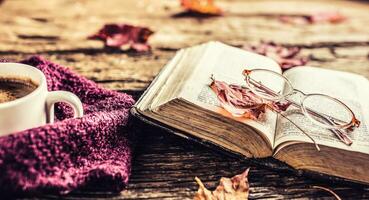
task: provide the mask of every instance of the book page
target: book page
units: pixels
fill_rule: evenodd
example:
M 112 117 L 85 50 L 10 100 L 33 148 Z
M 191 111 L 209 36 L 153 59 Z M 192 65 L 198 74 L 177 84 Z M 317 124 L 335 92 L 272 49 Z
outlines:
M 266 57 L 223 44 L 217 42 L 213 42 L 208 47 L 202 59 L 197 66 L 191 76 L 187 81 L 181 92 L 180 97 L 181 97 L 197 105 L 207 109 L 251 126 L 257 129 L 264 134 L 268 138 L 271 145 L 273 145 L 275 132 L 277 115 L 268 110 L 264 118 L 264 119 L 256 121 L 240 117 L 234 117 L 221 107 L 215 94 L 210 88 L 209 86 L 212 81 L 211 76 L 213 75 L 217 80 L 224 81 L 230 84 L 233 83 L 240 85 L 246 85 L 242 72 L 245 69 L 263 68 L 275 71 L 281 73 L 280 68 L 276 62 Z M 281 89 L 283 89 L 283 85 L 281 85 Z
M 355 151 L 369 154 L 369 134 L 368 129 L 369 121 L 369 81 L 365 78 L 361 76 L 348 73 L 310 67 L 300 67 L 289 70 L 284 74 L 291 82 L 294 88 L 302 91 L 307 94 L 316 93 L 325 94 L 336 98 L 342 101 L 354 112 L 356 117 L 361 121 L 361 126 L 348 134 L 353 141 L 351 146 L 346 145 L 337 138 L 334 133 L 311 122 L 299 109 L 295 107 L 285 112 L 285 114 L 295 123 L 309 134 L 319 144 L 351 151 Z M 313 142 L 299 130 L 293 124 L 283 117 L 279 116 L 278 118 L 275 142 L 276 146 L 286 142 L 296 141 L 301 142 Z M 293 97 L 293 94 L 290 98 L 297 100 L 300 97 Z M 315 102 L 318 104 L 321 102 Z

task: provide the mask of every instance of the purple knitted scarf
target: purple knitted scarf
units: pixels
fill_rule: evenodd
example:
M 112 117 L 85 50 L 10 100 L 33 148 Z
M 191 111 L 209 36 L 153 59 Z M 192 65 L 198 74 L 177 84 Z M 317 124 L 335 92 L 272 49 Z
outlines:
M 112 191 L 120 191 L 127 183 L 130 173 L 132 151 L 130 138 L 133 134 L 128 131 L 127 126 L 129 115 L 129 109 L 134 103 L 132 97 L 126 94 L 108 90 L 101 88 L 95 83 L 77 74 L 62 66 L 47 61 L 41 57 L 35 56 L 21 62 L 39 68 L 46 76 L 49 91 L 64 90 L 72 92 L 78 96 L 83 103 L 85 116 L 77 119 L 72 119 L 72 109 L 64 104 L 60 103 L 55 107 L 56 123 L 19 132 L 8 136 L 0 137 L 0 193 L 44 193 L 42 192 L 65 194 L 82 187 L 92 182 L 102 182 Z

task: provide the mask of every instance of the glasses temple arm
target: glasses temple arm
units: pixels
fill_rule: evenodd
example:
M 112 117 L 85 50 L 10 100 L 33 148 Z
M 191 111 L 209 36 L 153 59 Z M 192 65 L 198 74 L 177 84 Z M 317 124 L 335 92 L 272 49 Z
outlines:
M 309 113 L 315 116 L 323 119 L 332 125 L 336 125 L 338 124 L 334 121 L 344 122 L 340 120 L 336 119 L 333 118 L 327 115 L 320 113 L 314 111 L 309 109 L 306 109 Z M 340 130 L 330 129 L 329 130 L 333 133 L 342 141 L 347 145 L 351 145 L 353 143 L 351 139 L 347 136 L 347 134 Z M 265 86 L 249 78 L 253 83 L 252 84 L 256 85 L 261 89 L 268 94 L 272 95 L 277 96 L 274 91 L 271 90 Z M 291 120 L 280 112 L 276 112 L 278 113 L 289 121 L 293 124 L 302 132 L 306 135 L 313 141 L 319 151 L 319 148 L 316 143 L 314 139 L 309 135 L 306 133 Z M 285 99 L 285 100 L 293 105 L 298 108 L 301 109 L 301 105 L 287 99 Z M 275 111 L 277 110 L 271 109 Z
M 345 123 L 344 121 L 337 119 L 334 118 L 325 114 L 319 113 L 314 111 L 307 108 L 305 109 L 311 114 L 315 116 L 324 118 L 329 121 L 332 125 L 337 124 L 337 123 L 333 121 L 335 121 L 343 123 Z M 277 96 L 278 96 L 276 93 L 267 87 L 248 77 L 248 80 L 249 78 L 251 84 L 253 84 L 257 87 L 258 87 L 263 90 L 264 90 L 264 92 L 270 95 Z M 301 105 L 298 104 L 294 102 L 287 99 L 285 99 L 286 101 L 290 103 L 296 107 L 301 109 Z M 327 119 L 328 118 L 330 119 Z
M 271 110 L 279 114 L 290 122 L 304 134 L 313 142 L 317 150 L 320 151 L 320 148 L 315 140 L 307 133 L 295 123 L 285 115 L 281 112 L 277 110 L 270 106 L 268 106 Z

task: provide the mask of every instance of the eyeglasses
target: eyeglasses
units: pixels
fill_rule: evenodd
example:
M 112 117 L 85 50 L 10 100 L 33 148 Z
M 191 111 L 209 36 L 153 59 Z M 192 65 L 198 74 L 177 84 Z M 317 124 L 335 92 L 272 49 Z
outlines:
M 274 102 L 282 101 L 286 101 L 290 103 L 301 110 L 301 111 L 310 121 L 319 126 L 333 131 L 337 134 L 342 134 L 341 130 L 345 130 L 352 129 L 360 126 L 360 121 L 355 116 L 352 110 L 344 103 L 336 98 L 323 94 L 307 94 L 293 87 L 291 83 L 284 75 L 265 69 L 255 69 L 251 70 L 244 70 L 243 74 L 248 87 L 253 93 L 263 99 Z M 295 100 L 291 100 L 291 96 L 296 96 L 295 94 L 301 98 Z

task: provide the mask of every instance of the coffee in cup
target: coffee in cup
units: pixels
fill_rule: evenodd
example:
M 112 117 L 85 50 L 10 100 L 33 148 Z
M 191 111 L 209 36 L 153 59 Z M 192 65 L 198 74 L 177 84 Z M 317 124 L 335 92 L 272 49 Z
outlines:
M 0 103 L 4 103 L 7 102 L 12 101 L 25 96 L 29 94 L 37 88 L 38 86 L 36 83 L 29 78 L 23 77 L 12 77 L 8 76 L 10 77 L 0 77 Z
M 32 66 L 16 63 L 0 63 L 0 136 L 3 136 L 24 130 L 44 125 L 47 123 L 54 123 L 54 103 L 61 102 L 69 104 L 73 109 L 74 113 L 74 117 L 83 117 L 83 107 L 79 98 L 73 93 L 66 91 L 48 91 L 46 77 L 40 70 Z

